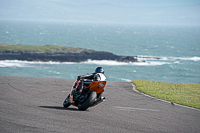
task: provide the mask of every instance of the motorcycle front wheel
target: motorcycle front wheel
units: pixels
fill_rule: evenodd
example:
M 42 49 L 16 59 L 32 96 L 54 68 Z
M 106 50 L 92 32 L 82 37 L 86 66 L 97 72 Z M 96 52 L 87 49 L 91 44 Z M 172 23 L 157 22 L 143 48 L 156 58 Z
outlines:
M 88 97 L 83 103 L 79 103 L 78 105 L 78 109 L 80 110 L 84 110 L 82 111 L 86 110 L 94 103 L 97 96 L 96 92 L 92 91 L 91 91 Z
M 66 99 L 65 99 L 63 103 L 63 107 L 68 108 L 71 104 L 69 102 L 70 93 Z

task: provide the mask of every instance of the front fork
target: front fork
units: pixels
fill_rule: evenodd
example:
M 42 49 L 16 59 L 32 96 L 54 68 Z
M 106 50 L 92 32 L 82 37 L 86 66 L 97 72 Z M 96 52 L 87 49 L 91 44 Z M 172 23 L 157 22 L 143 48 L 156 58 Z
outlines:
M 74 94 L 72 94 L 78 90 L 76 89 L 80 86 L 78 85 L 81 85 L 81 89 L 79 90 L 83 90 L 83 78 L 82 80 L 76 81 L 73 86 L 71 92 L 69 99 L 69 103 L 76 106 L 76 104 L 74 100 Z

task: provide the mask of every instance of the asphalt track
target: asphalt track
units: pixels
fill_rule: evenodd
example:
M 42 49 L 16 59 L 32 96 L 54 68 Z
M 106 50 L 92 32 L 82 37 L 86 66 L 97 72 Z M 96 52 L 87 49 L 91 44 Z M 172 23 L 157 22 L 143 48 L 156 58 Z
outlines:
M 42 133 L 59 132 L 67 133 L 71 132 L 76 133 L 103 133 L 101 132 L 109 133 L 113 132 L 118 133 L 126 133 L 130 132 L 133 133 L 137 132 L 142 133 L 196 133 L 200 132 L 200 110 L 197 110 L 174 105 L 151 98 L 145 96 L 133 91 L 131 83 L 127 82 L 108 82 L 106 88 L 104 95 L 106 97 L 106 101 L 93 108 L 90 108 L 86 111 L 79 111 L 76 107 L 72 106 L 66 109 L 62 107 L 62 103 L 70 91 L 72 85 L 74 80 L 61 79 L 16 77 L 6 76 L 0 76 L 0 133 L 12 133 L 31 132 Z

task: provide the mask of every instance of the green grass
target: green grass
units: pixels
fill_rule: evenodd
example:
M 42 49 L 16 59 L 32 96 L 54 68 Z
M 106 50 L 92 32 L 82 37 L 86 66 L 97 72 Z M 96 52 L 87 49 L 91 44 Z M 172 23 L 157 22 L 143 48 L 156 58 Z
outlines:
M 139 91 L 154 97 L 165 100 L 175 103 L 191 107 L 200 109 L 200 84 L 198 83 L 168 83 L 155 81 L 141 80 L 135 80 L 131 82 L 136 85 L 136 89 L 139 90 Z
M 56 51 L 60 51 L 64 49 L 74 49 L 76 48 L 68 47 L 61 46 L 49 45 L 43 45 L 45 46 L 37 45 L 39 46 L 33 45 L 12 45 L 4 44 L 0 44 L 0 52 L 7 51 L 20 51 L 18 50 L 24 51 L 28 51 L 43 52 L 47 52 Z

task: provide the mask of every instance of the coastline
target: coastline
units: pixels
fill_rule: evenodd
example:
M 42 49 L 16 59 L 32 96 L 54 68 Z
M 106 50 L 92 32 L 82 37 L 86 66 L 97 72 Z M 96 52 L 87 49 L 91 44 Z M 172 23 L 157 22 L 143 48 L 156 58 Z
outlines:
M 112 53 L 103 51 L 97 51 L 89 49 L 79 48 L 66 47 L 50 45 L 41 46 L 23 45 L 0 44 L 0 60 L 8 60 L 37 61 L 41 61 L 45 62 L 49 61 L 62 62 L 79 62 L 86 61 L 90 59 L 93 60 L 110 60 L 122 62 L 138 62 L 137 57 L 138 56 L 122 56 L 116 55 Z

